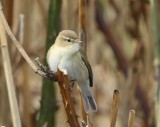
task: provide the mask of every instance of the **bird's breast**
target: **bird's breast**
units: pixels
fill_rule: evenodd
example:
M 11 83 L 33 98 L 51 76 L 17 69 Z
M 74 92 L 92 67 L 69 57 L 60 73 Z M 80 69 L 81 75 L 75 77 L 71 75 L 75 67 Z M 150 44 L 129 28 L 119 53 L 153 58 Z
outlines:
M 58 67 L 61 69 L 65 69 L 67 71 L 69 79 L 72 80 L 82 81 L 86 81 L 88 78 L 88 71 L 86 66 L 82 60 L 80 54 L 81 53 L 77 53 L 71 56 L 65 57 L 63 57 Z
M 81 56 L 80 52 L 75 53 L 71 55 L 64 53 L 66 52 L 65 48 L 63 51 L 60 47 L 59 50 L 56 46 L 56 49 L 53 45 L 53 48 L 52 46 L 48 52 L 47 57 L 47 61 L 50 68 L 54 73 L 57 72 L 58 68 L 61 70 L 66 70 L 68 74 L 69 79 L 71 80 L 84 81 L 88 80 L 89 75 L 88 72 L 87 68 L 81 57 Z
M 52 46 L 49 50 L 47 54 L 47 62 L 49 66 L 49 67 L 51 70 L 52 72 L 53 70 L 53 73 L 57 72 L 58 66 L 60 62 L 62 57 L 61 56 L 60 52 L 57 48 L 56 50 L 54 46 Z

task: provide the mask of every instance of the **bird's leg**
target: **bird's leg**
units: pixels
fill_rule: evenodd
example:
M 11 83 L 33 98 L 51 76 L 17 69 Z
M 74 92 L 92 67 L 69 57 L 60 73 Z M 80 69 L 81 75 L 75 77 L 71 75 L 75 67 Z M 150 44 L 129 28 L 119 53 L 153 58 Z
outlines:
M 49 67 L 45 66 L 41 63 L 40 62 L 38 56 L 35 60 L 35 61 L 38 66 L 37 72 L 39 70 L 45 73 L 46 77 L 51 80 L 53 81 L 57 81 L 58 80 L 56 75 L 58 75 L 52 71 L 51 71 Z
M 49 67 L 45 66 L 41 63 L 40 62 L 38 56 L 35 60 L 38 66 L 38 70 L 40 70 L 46 73 L 49 73 L 50 74 L 54 72 L 50 70 Z
M 75 80 L 71 80 L 70 83 L 70 90 L 69 88 L 70 92 L 72 92 L 73 86 L 74 88 Z
M 48 68 L 42 64 L 40 62 L 38 56 L 35 60 L 35 62 L 36 62 L 38 66 L 38 70 L 40 70 L 46 73 L 49 69 L 50 68 Z

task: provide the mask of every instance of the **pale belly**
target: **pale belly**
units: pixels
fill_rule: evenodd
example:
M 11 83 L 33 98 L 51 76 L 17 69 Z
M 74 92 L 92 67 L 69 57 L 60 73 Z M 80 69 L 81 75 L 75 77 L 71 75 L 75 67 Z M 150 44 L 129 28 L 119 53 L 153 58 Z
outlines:
M 60 69 L 65 69 L 67 71 L 69 79 L 71 80 L 75 80 L 79 82 L 83 82 L 87 80 L 88 80 L 88 72 L 87 68 L 84 63 L 81 59 L 82 58 L 78 58 L 75 54 L 74 56 L 64 59 L 61 60 L 59 65 L 58 66 L 59 69 L 62 70 Z

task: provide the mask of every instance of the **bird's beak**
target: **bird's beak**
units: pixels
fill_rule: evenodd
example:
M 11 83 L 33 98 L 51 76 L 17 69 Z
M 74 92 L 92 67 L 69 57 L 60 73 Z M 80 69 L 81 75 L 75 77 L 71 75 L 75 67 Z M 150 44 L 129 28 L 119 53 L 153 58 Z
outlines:
M 77 38 L 77 43 L 82 43 L 84 41 L 81 41 L 78 39 Z

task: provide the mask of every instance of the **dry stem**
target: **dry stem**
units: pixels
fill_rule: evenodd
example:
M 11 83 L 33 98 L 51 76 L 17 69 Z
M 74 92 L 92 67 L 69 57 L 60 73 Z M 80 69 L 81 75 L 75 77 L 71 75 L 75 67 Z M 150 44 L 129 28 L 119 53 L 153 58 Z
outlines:
M 50 79 L 51 81 L 55 81 L 56 79 L 56 75 L 52 73 L 50 73 L 49 69 L 45 70 L 44 68 L 47 68 L 45 67 L 39 66 L 40 65 L 42 64 L 39 64 L 40 63 L 37 59 L 36 62 L 38 65 L 38 68 L 36 65 L 35 65 L 28 55 L 23 48 L 21 44 L 23 43 L 21 42 L 20 42 L 16 39 L 9 26 L 7 22 L 3 13 L 1 3 L 0 4 L 0 19 L 2 22 L 7 33 L 14 43 L 18 49 L 20 53 L 21 53 L 23 57 L 30 66 L 35 72 L 43 77 Z
M 133 110 L 132 109 L 129 113 L 128 126 L 129 127 L 134 127 L 135 115 L 135 111 Z
M 94 127 L 93 124 L 89 118 L 89 114 L 87 118 L 88 123 L 88 127 Z
M 85 10 L 86 2 L 86 0 L 79 0 L 79 37 L 82 42 L 83 40 L 83 46 L 86 51 L 86 46 L 87 48 L 86 43 L 86 39 L 87 41 L 86 36 L 86 23 L 85 12 L 86 8 Z
M 0 35 L 1 49 L 2 53 L 3 63 L 6 79 L 8 94 L 10 105 L 12 118 L 13 122 L 13 126 L 16 127 L 21 127 L 20 115 L 19 112 L 17 100 L 15 92 L 14 83 L 13 78 L 11 65 L 10 61 L 8 48 L 7 44 L 7 40 L 5 30 L 2 22 L 0 19 Z
M 39 74 L 40 75 L 44 77 L 46 77 L 45 73 L 38 69 L 38 67 L 34 64 L 25 51 L 22 47 L 21 43 L 22 45 L 22 43 L 17 40 L 11 30 L 7 22 L 3 13 L 1 3 L 0 4 L 0 19 L 2 22 L 7 33 L 14 43 L 24 58 L 33 70 Z
M 119 105 L 120 99 L 120 92 L 118 90 L 114 90 L 113 97 L 112 107 L 111 112 L 110 123 L 110 127 L 115 127 L 117 115 Z
M 2 22 L 2 26 L 4 26 L 4 28 L 9 36 L 12 40 L 18 49 L 20 53 L 21 53 L 23 57 L 30 66 L 35 72 L 43 77 L 47 78 L 52 81 L 57 81 L 58 78 L 58 81 L 61 92 L 64 105 L 68 118 L 68 123 L 69 123 L 71 127 L 80 127 L 75 110 L 73 104 L 71 97 L 71 95 L 69 89 L 69 81 L 67 76 L 62 74 L 62 72 L 58 71 L 58 75 L 54 74 L 47 68 L 38 61 L 38 59 L 35 60 L 38 66 L 38 67 L 35 65 L 23 48 L 21 44 L 23 43 L 21 42 L 19 42 L 14 35 L 11 30 L 7 22 L 3 13 L 1 3 L 0 4 L 0 21 Z M 19 118 L 14 116 L 13 118 L 16 120 Z M 20 127 L 20 125 L 14 125 L 14 127 Z M 17 113 L 12 113 L 15 114 L 19 114 Z M 16 105 L 15 103 L 14 105 Z M 20 120 L 19 121 L 20 123 Z
M 80 96 L 81 109 L 82 113 L 82 117 L 86 125 L 87 125 L 87 116 L 88 116 L 84 109 L 84 106 L 82 105 L 84 105 L 82 100 L 82 96 Z
M 36 66 L 25 51 L 22 46 L 22 42 L 19 42 L 14 35 L 11 30 L 6 20 L 2 10 L 1 1 L 0 3 L 0 18 L 1 28 L 2 28 L 0 32 L 1 32 L 0 37 L 1 37 L 2 49 L 2 53 L 4 60 L 4 67 L 6 76 L 7 84 L 10 84 L 7 87 L 8 89 L 10 105 L 11 105 L 11 110 L 12 114 L 13 122 L 14 127 L 21 127 L 20 118 L 18 110 L 18 108 L 14 87 L 13 83 L 13 79 L 11 71 L 10 60 L 9 60 L 7 44 L 5 34 L 5 30 L 6 32 L 14 43 L 23 57 L 30 66 L 35 72 L 43 77 L 50 79 L 51 81 L 55 81 L 57 78 L 56 79 L 56 74 L 51 73 L 51 71 L 44 66 L 43 67 L 37 59 L 36 61 L 39 67 Z
M 67 114 L 68 119 L 67 121 L 70 125 L 70 127 L 80 127 L 77 117 L 74 107 L 73 102 L 71 96 L 70 88 L 69 83 L 68 76 L 63 74 L 59 69 L 57 73 L 58 78 L 58 82 L 59 84 L 60 90 L 62 97 L 65 110 Z
M 79 0 L 79 37 L 82 42 L 83 40 L 83 47 L 85 50 L 86 51 L 87 47 L 86 49 L 87 45 L 86 32 L 86 12 L 85 14 L 86 8 L 86 0 Z M 83 106 L 82 97 L 81 98 L 81 105 L 82 113 L 82 117 L 86 124 L 87 124 L 87 115 L 85 111 Z

